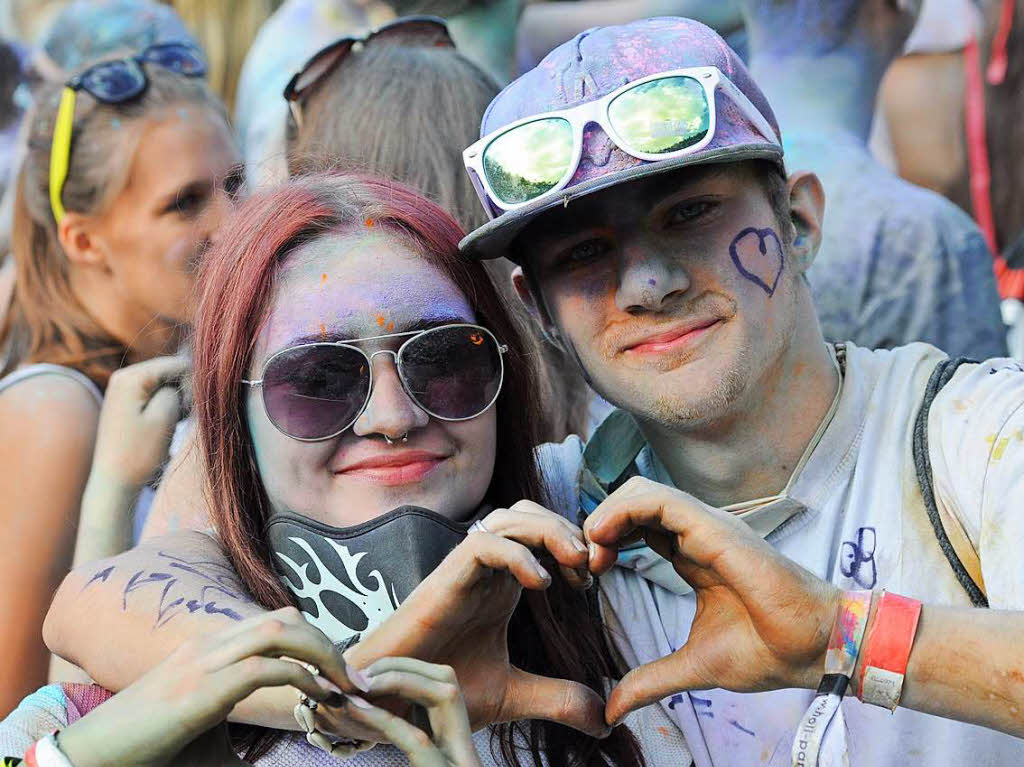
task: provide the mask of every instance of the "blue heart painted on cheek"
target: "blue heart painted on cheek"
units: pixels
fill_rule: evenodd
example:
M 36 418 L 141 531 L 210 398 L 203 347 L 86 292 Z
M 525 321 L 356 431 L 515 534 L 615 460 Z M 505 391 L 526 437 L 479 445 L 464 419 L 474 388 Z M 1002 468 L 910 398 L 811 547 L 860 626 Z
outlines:
M 780 239 L 772 228 L 759 229 L 754 227 L 749 227 L 739 232 L 730 245 L 729 250 L 732 261 L 742 276 L 762 288 L 770 298 L 774 293 L 784 265 L 784 257 Z

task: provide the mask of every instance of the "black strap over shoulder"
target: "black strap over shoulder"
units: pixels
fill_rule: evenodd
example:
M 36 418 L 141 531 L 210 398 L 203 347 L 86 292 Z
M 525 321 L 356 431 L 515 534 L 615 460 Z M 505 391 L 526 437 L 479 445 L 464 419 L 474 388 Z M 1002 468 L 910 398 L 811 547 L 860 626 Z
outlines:
M 956 577 L 976 607 L 989 607 L 988 601 L 984 592 L 967 571 L 949 539 L 938 510 L 934 493 L 933 476 L 928 447 L 928 418 L 931 406 L 938 393 L 951 379 L 961 365 L 976 362 L 964 357 L 945 359 L 937 365 L 928 382 L 914 425 L 912 447 L 917 478 L 927 513 L 938 542 Z

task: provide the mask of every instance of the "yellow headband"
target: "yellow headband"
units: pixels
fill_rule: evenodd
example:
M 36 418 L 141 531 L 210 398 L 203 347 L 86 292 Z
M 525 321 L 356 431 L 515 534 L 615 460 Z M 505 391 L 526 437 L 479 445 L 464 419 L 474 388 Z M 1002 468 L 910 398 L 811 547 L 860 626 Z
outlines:
M 75 90 L 65 86 L 62 93 L 54 129 L 50 157 L 49 180 L 49 191 L 51 207 L 55 222 L 59 224 L 66 212 L 61 199 L 63 187 L 67 176 L 70 159 L 71 140 L 76 98 Z

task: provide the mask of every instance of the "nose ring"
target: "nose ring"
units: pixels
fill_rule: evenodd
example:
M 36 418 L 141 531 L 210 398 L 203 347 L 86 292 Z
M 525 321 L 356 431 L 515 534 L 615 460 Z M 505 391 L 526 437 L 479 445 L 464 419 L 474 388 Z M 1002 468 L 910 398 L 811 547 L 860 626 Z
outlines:
M 398 442 L 407 443 L 408 441 L 408 432 L 407 432 L 397 438 L 393 439 L 385 434 L 384 437 L 385 440 L 388 445 L 393 445 Z

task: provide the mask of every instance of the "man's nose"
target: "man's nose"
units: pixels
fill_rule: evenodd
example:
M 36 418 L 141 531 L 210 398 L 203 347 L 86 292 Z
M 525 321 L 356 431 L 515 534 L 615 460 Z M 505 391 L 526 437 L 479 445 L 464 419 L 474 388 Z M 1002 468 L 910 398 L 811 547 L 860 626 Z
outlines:
M 687 291 L 691 283 L 688 275 L 679 260 L 678 254 L 665 252 L 658 244 L 643 236 L 635 236 L 622 243 L 619 261 L 618 287 L 616 293 L 616 305 L 619 310 L 630 313 L 656 312 L 663 311 L 667 305 Z

